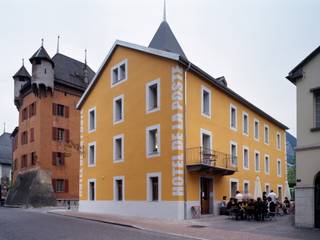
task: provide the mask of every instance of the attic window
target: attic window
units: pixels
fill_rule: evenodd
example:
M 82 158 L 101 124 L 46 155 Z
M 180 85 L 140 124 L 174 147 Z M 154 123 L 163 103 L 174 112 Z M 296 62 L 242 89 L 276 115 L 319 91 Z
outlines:
M 114 86 L 118 84 L 123 81 L 127 80 L 128 73 L 127 72 L 127 60 L 125 60 L 116 65 L 111 69 L 111 72 L 112 84 L 110 85 Z

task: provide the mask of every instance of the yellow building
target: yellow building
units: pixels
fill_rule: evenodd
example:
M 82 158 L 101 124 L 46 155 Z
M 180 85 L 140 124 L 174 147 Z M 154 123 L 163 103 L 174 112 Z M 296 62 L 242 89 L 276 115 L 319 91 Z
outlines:
M 259 184 L 262 190 L 267 192 L 273 189 L 282 199 L 286 178 L 285 135 L 285 126 L 228 88 L 224 77 L 216 78 L 212 77 L 188 60 L 166 21 L 164 19 L 148 47 L 141 46 L 121 41 L 116 41 L 101 66 L 98 72 L 79 102 L 77 107 L 81 110 L 81 143 L 82 153 L 80 157 L 80 211 L 142 216 L 156 218 L 182 219 L 191 218 L 193 209 L 201 209 L 202 214 L 217 214 L 218 205 L 223 196 L 232 197 L 237 190 L 254 196 L 255 189 Z

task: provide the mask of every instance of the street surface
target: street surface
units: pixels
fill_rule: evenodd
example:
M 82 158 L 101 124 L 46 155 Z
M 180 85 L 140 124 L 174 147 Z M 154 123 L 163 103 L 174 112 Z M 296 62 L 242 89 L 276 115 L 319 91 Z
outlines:
M 27 210 L 11 208 L 0 208 L 0 240 L 58 240 L 62 239 L 73 240 L 80 240 L 84 239 L 93 240 L 112 240 L 120 239 L 118 240 L 145 240 L 149 239 L 156 240 L 181 240 L 186 238 L 163 234 L 155 233 L 148 231 L 139 230 L 132 228 L 119 226 L 103 223 L 60 216 Z

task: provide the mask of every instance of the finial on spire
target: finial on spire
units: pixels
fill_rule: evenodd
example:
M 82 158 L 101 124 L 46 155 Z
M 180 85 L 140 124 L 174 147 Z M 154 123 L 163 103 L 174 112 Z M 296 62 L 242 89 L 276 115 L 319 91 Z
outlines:
M 166 21 L 166 0 L 164 0 L 164 4 L 163 15 L 163 21 Z
M 87 66 L 87 49 L 85 49 L 85 66 Z
M 3 133 L 5 133 L 6 129 L 6 123 L 4 121 L 3 125 L 4 125 L 3 129 Z
M 41 40 L 41 45 L 43 48 L 44 41 L 43 37 Z
M 24 58 L 22 58 L 22 66 L 24 66 Z
M 58 35 L 57 40 L 57 53 L 59 53 L 60 37 L 60 35 Z

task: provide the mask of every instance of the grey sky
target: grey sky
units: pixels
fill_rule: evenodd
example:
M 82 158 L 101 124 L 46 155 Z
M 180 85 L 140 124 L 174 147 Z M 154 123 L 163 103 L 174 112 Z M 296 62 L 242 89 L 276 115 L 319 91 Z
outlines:
M 292 134 L 296 133 L 295 86 L 285 79 L 286 74 L 308 54 L 320 44 L 319 12 L 320 1 L 314 0 L 270 0 L 266 1 L 250 0 L 219 1 L 207 0 L 167 0 L 167 19 L 189 60 L 206 71 L 214 77 L 225 76 L 229 87 L 289 127 Z M 57 35 L 61 35 L 60 52 L 79 60 L 84 60 L 84 49 L 88 48 L 88 63 L 96 71 L 115 40 L 118 39 L 147 46 L 162 20 L 163 10 L 163 0 L 87 0 L 56 0 L 52 1 L 36 0 L 0 0 L 0 90 L 0 123 L 6 122 L 7 131 L 12 131 L 18 122 L 18 113 L 13 102 L 13 84 L 12 75 L 21 67 L 21 58 L 24 56 L 27 68 L 31 73 L 31 67 L 28 60 L 40 45 L 40 39 L 45 38 L 45 47 L 52 57 L 56 51 Z

